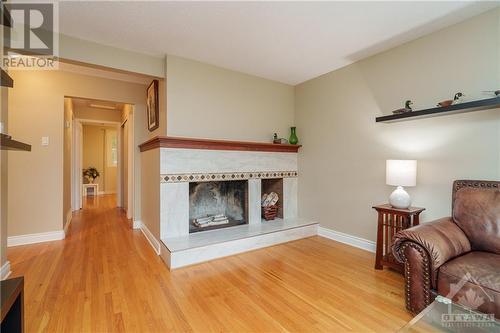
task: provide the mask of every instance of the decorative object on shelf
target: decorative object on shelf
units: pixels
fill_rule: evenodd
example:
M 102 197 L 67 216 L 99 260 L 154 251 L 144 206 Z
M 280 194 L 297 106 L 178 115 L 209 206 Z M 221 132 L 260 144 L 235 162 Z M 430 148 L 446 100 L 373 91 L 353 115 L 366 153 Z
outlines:
M 398 231 L 406 229 L 415 226 L 419 224 L 419 214 L 426 208 L 410 207 L 407 209 L 401 209 L 393 208 L 389 203 L 372 207 L 374 209 L 378 212 L 378 224 L 377 233 L 376 252 L 375 269 L 383 269 L 383 266 L 388 266 L 400 272 L 403 272 L 403 265 L 397 262 L 392 253 L 392 246 L 394 237 Z
M 439 102 L 436 106 L 439 107 L 447 107 L 451 105 L 452 105 L 453 100 L 447 100 Z
M 459 92 L 457 92 L 454 96 L 453 100 L 448 100 L 442 101 L 437 104 L 438 107 L 447 107 L 451 105 L 462 103 L 463 101 L 462 97 L 466 97 L 465 96 L 463 93 Z
M 386 160 L 386 184 L 398 187 L 393 191 L 389 198 L 389 201 L 392 207 L 402 209 L 410 208 L 411 202 L 410 195 L 404 190 L 403 186 L 416 186 L 417 160 Z
M 410 100 L 406 100 L 404 106 L 404 108 L 398 109 L 393 111 L 393 114 L 400 114 L 410 112 L 412 111 L 411 105 L 414 103 Z
M 500 88 L 499 90 L 491 91 L 483 91 L 483 93 L 491 93 L 495 95 L 496 97 L 500 97 Z
M 461 93 L 462 92 L 457 92 L 454 96 L 452 104 L 459 104 L 463 102 L 464 100 L 465 94 Z
M 92 184 L 96 178 L 100 176 L 100 174 L 98 170 L 94 167 L 90 167 L 88 168 L 83 170 L 83 176 L 87 178 L 90 183 Z
M 148 130 L 153 131 L 159 127 L 159 101 L 158 88 L 159 84 L 158 80 L 153 80 L 147 89 L 147 114 Z
M 296 127 L 291 127 L 291 133 L 289 139 L 289 143 L 293 145 L 296 145 L 298 142 L 299 141 L 297 136 L 296 133 Z
M 273 143 L 276 144 L 287 144 L 288 142 L 288 140 L 284 138 L 278 138 L 278 137 L 277 133 L 274 133 L 273 139 Z
M 270 194 L 264 193 L 262 196 L 261 200 L 262 216 L 266 221 L 273 220 L 276 218 L 278 210 L 278 206 L 277 204 L 279 200 L 279 197 L 277 193 L 273 192 L 269 193 Z

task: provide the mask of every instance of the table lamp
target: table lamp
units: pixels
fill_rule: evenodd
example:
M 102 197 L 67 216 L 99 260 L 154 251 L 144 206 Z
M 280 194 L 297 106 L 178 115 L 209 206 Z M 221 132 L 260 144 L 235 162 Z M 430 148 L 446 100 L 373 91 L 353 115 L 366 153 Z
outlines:
M 398 187 L 390 194 L 389 201 L 392 207 L 402 209 L 410 208 L 411 200 L 410 195 L 404 190 L 403 186 L 415 186 L 416 182 L 417 160 L 386 160 L 386 184 Z

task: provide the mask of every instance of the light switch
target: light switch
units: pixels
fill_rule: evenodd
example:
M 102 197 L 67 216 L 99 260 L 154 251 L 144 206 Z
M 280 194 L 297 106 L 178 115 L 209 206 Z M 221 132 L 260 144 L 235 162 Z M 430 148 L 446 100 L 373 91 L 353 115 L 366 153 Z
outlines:
M 48 146 L 49 144 L 49 137 L 47 136 L 45 136 L 41 138 L 41 145 L 44 146 Z

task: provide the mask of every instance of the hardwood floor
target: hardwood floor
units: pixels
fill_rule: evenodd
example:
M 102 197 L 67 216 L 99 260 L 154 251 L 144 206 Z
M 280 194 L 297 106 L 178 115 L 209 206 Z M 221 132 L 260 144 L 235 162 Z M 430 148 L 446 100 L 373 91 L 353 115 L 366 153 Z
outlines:
M 9 248 L 8 255 L 12 265 L 13 277 L 25 275 L 25 332 L 122 332 L 213 332 L 317 332 L 355 331 L 360 332 L 393 332 L 412 318 L 405 310 L 403 295 L 403 278 L 397 273 L 390 271 L 374 271 L 373 266 L 374 255 L 321 237 L 314 237 L 205 263 L 170 272 L 140 232 L 131 230 L 123 212 L 115 207 L 115 196 L 104 196 L 87 200 L 84 210 L 75 214 L 66 240 Z

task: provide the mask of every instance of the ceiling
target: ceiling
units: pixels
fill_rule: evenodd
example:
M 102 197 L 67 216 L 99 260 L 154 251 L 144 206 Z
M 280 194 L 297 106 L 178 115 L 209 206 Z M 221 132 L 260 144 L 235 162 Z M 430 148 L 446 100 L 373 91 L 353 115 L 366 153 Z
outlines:
M 171 54 L 294 85 L 453 24 L 474 16 L 499 5 L 499 2 L 457 1 L 431 2 L 427 1 L 403 2 L 182 2 L 102 2 L 70 1 L 60 3 L 60 31 L 65 34 L 87 40 L 157 56 Z

